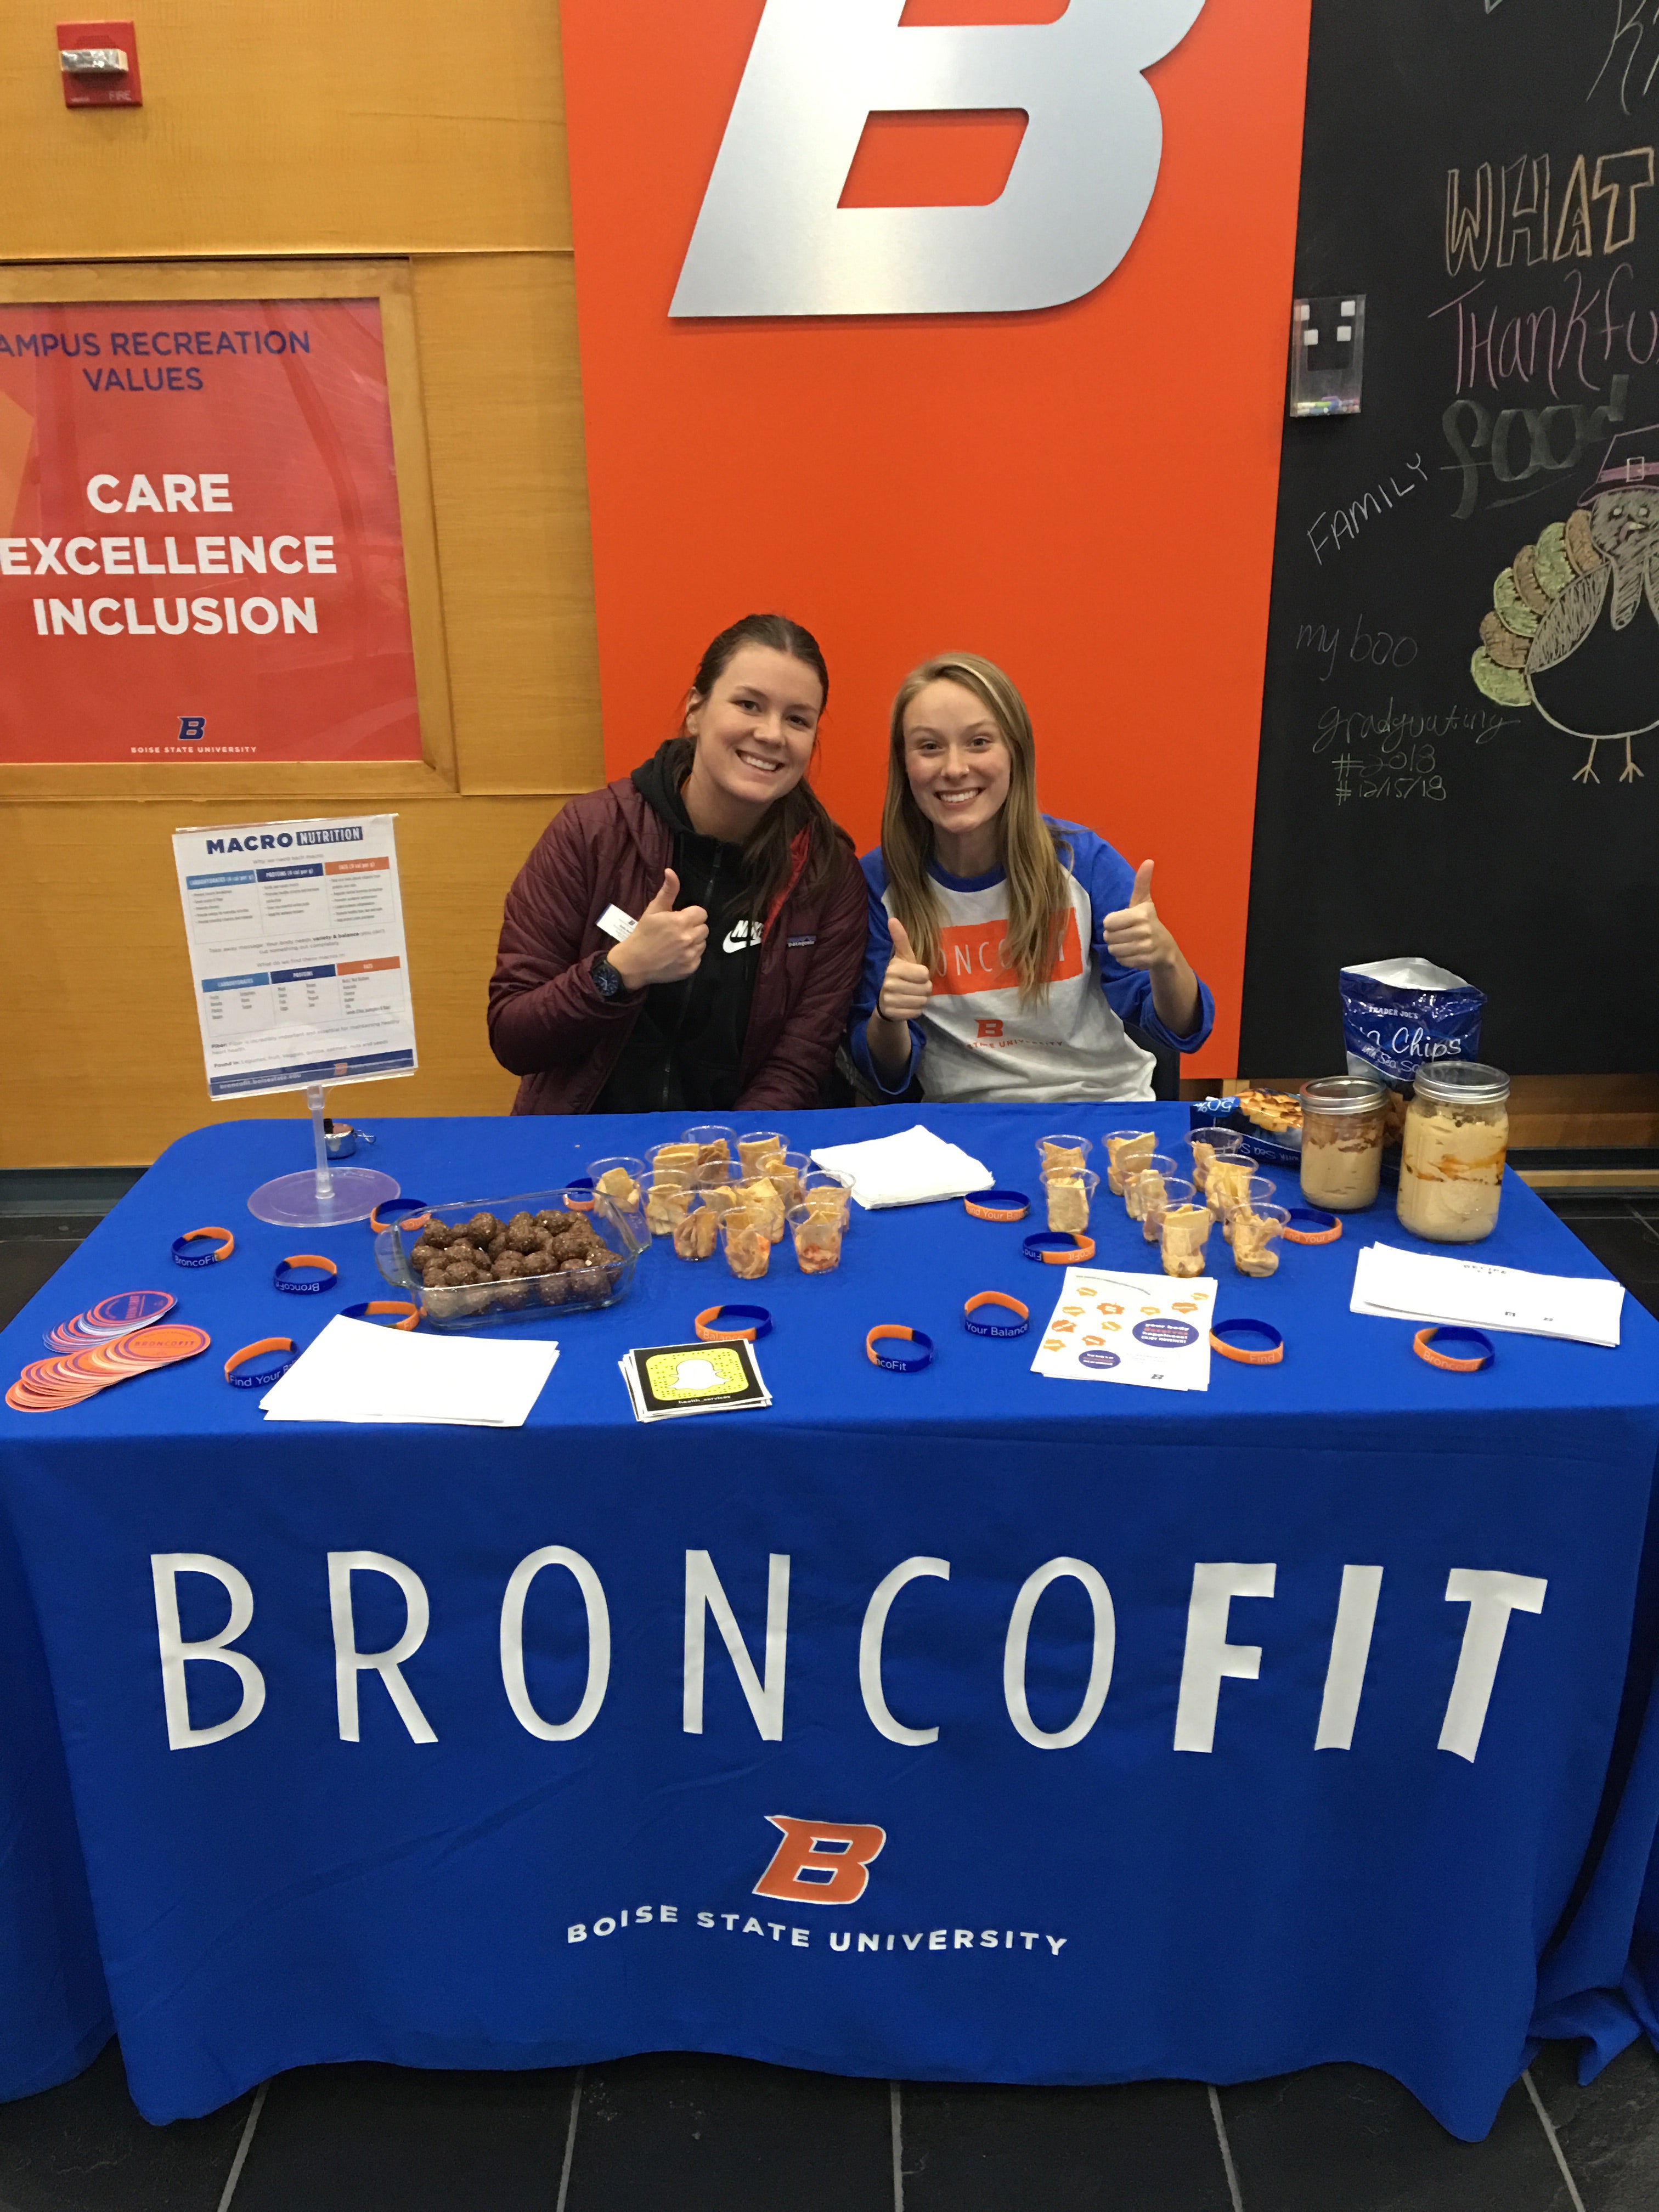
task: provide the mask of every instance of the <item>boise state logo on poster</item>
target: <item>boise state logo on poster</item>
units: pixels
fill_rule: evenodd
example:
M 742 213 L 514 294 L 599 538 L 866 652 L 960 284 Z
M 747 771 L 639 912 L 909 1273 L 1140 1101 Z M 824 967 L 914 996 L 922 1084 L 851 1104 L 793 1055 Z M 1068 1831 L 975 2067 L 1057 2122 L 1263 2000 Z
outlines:
M 205 734 L 205 717 L 199 714 L 180 714 L 179 720 L 178 741 L 183 743 L 199 741 Z

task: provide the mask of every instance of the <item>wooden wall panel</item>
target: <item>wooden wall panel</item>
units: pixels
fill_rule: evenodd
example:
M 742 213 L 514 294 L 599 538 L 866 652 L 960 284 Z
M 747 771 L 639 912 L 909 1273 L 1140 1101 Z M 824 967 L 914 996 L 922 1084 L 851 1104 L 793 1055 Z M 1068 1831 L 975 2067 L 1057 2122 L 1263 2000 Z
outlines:
M 299 1093 L 215 1103 L 208 1098 L 170 843 L 179 810 L 167 803 L 13 805 L 0 810 L 0 867 L 7 957 L 0 963 L 0 1166 L 146 1164 L 180 1133 L 210 1121 L 304 1115 Z M 516 1083 L 490 1057 L 484 1029 L 485 999 L 506 886 L 557 805 L 532 796 L 406 801 L 398 805 L 398 837 L 421 1069 L 414 1078 L 331 1090 L 331 1110 L 373 1127 L 377 1115 L 495 1114 L 508 1109 Z
M 0 37 L 0 109 L 7 156 L 0 258 L 105 259 L 127 257 L 561 248 L 570 241 L 556 0 L 500 0 L 487 8 L 441 0 L 155 0 L 135 9 L 144 103 L 139 110 L 66 110 L 56 63 L 58 0 L 6 0 Z
M 415 264 L 415 308 L 428 415 L 428 449 L 441 553 L 460 789 L 472 792 L 586 791 L 604 776 L 572 258 L 565 256 L 424 258 Z

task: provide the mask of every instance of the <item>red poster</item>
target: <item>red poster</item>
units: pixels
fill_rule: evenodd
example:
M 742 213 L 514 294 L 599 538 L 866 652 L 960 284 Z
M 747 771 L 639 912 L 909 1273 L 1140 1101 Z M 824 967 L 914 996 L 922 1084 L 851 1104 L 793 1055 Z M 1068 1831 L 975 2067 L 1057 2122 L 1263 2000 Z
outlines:
M 7 672 L 0 696 L 0 763 L 418 760 L 422 753 L 380 309 L 374 299 L 0 306 L 0 623 Z

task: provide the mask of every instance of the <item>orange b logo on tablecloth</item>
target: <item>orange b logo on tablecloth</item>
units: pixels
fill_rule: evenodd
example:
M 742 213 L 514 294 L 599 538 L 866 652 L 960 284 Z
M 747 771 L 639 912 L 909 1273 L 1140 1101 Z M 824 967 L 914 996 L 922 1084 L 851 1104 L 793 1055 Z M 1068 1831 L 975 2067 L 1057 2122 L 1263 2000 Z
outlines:
M 768 1821 L 782 1832 L 782 1838 L 753 1893 L 793 1904 L 851 1905 L 862 1897 L 869 1881 L 869 1865 L 884 1847 L 886 1832 L 872 1824 L 843 1824 L 769 1814 Z

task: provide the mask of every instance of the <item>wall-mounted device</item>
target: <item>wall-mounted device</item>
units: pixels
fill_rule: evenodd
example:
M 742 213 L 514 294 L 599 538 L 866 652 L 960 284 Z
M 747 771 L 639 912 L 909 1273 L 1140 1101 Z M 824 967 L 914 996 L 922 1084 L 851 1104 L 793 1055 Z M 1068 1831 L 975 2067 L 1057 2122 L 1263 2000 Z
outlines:
M 143 104 L 134 26 L 132 21 L 61 21 L 57 27 L 58 60 L 65 105 L 70 107 L 137 106 Z
M 1292 418 L 1359 412 L 1360 409 L 1366 296 L 1360 293 L 1342 296 L 1296 300 L 1293 304 L 1288 412 Z

